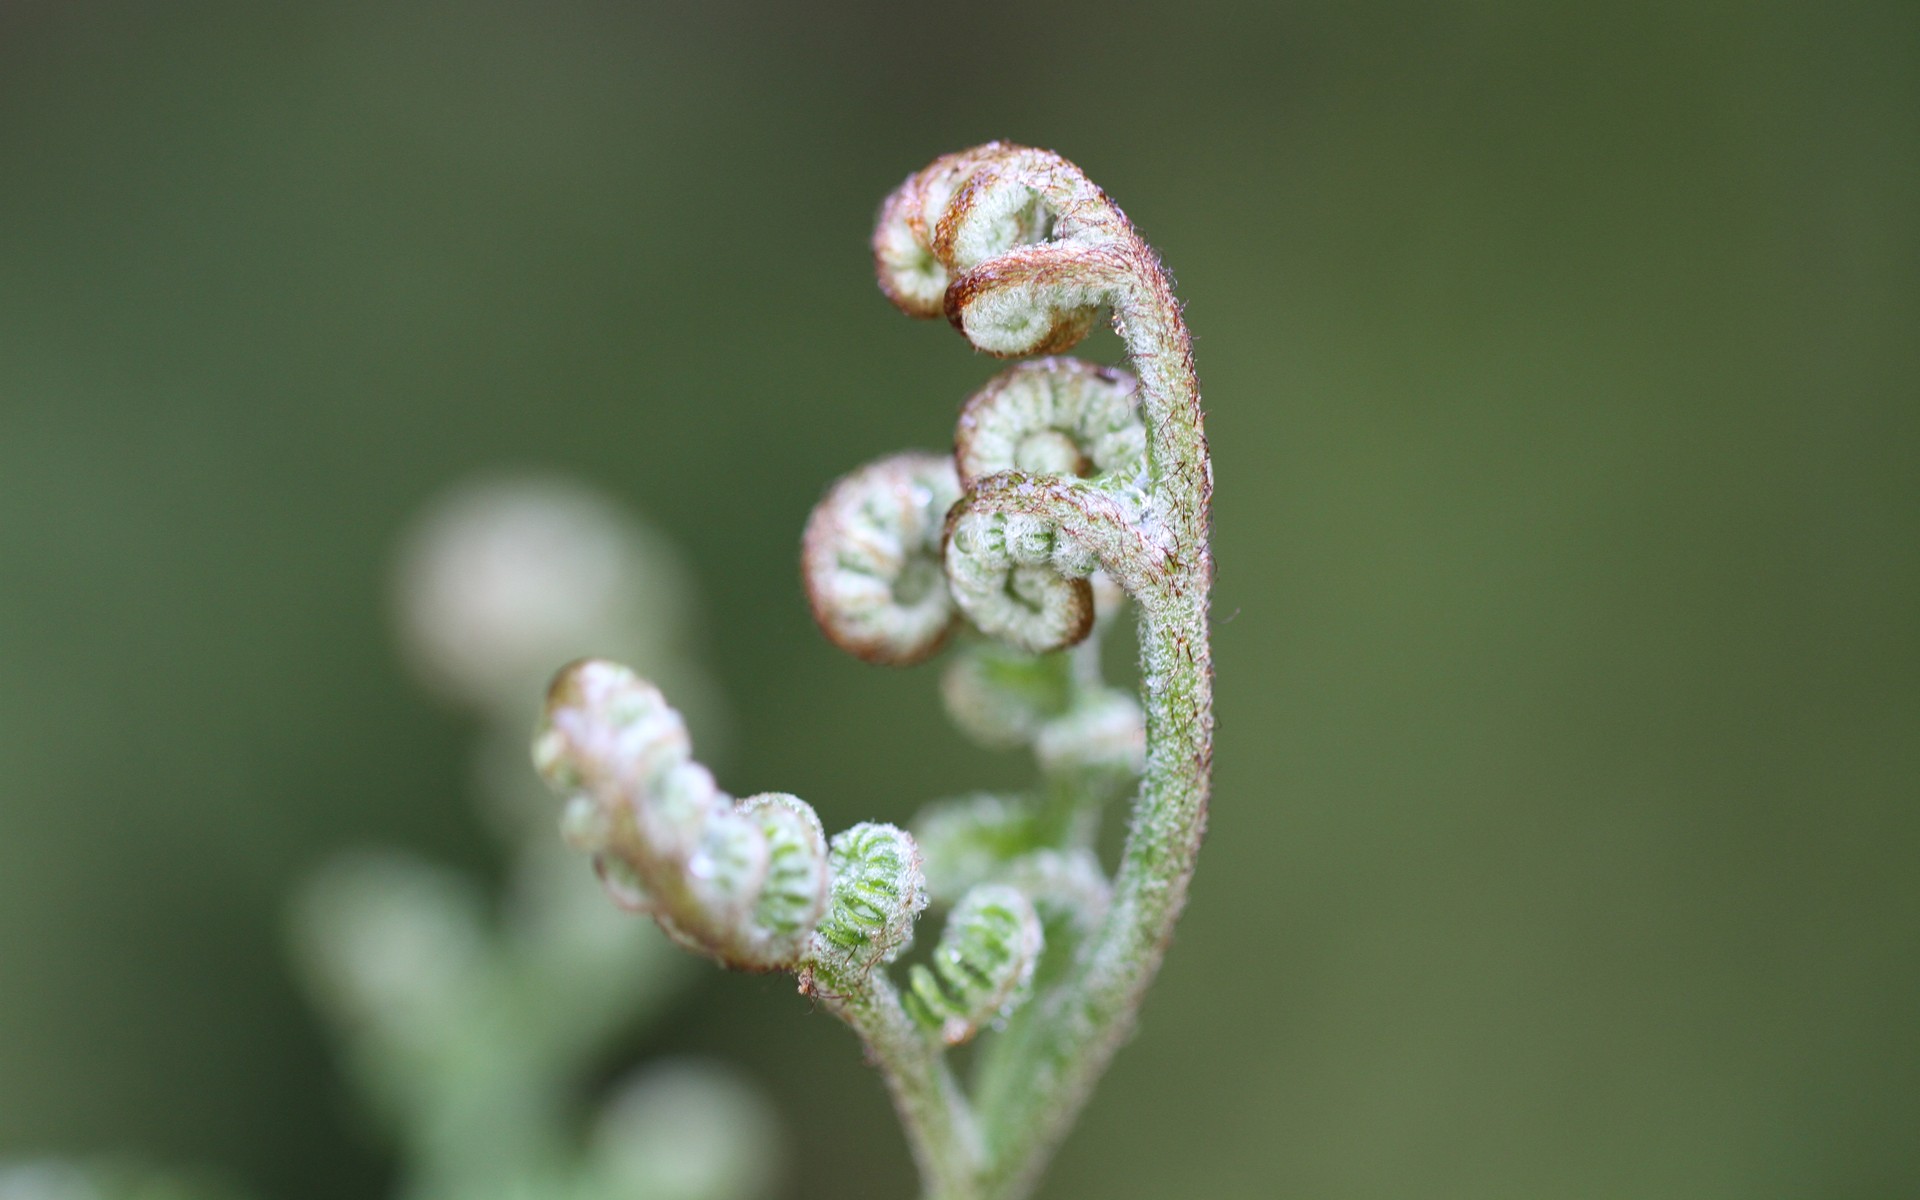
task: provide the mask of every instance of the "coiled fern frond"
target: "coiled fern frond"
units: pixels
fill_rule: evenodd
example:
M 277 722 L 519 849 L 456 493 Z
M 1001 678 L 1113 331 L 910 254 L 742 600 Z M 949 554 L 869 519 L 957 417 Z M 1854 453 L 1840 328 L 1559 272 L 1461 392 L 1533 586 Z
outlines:
M 618 898 L 649 913 L 680 942 L 732 966 L 794 971 L 803 991 L 854 1026 L 890 1088 L 932 1200 L 1007 1200 L 1029 1189 L 1129 1028 L 1182 909 L 1205 824 L 1213 749 L 1209 633 L 1211 471 L 1187 331 L 1164 268 L 1121 210 L 1073 164 L 1048 151 L 998 142 L 943 156 L 909 177 L 883 202 L 871 244 L 880 288 L 901 311 L 946 319 L 976 348 L 999 357 L 1065 353 L 1108 313 L 1128 353 L 1124 367 L 1053 357 L 1006 368 L 960 407 L 953 453 L 894 454 L 851 472 L 830 488 L 805 525 L 800 571 L 815 621 L 833 643 L 866 661 L 907 666 L 955 646 L 941 691 L 957 725 L 988 745 L 1030 747 L 1040 772 L 1031 790 L 944 802 L 915 822 L 926 849 L 893 825 L 859 824 L 824 843 L 811 808 L 785 794 L 735 803 L 691 757 L 683 726 L 652 688 L 607 662 L 576 663 L 556 681 L 535 755 L 566 803 L 568 836 L 593 856 Z M 1096 635 L 1126 599 L 1138 618 L 1142 691 L 1138 699 L 1103 682 Z M 888 977 L 930 895 L 954 906 L 930 961 L 910 967 L 904 996 Z M 1137 787 L 1126 845 L 1111 877 L 1094 851 L 1101 807 Z M 942 1053 L 990 1027 L 1001 1031 L 981 1048 L 970 1100 Z

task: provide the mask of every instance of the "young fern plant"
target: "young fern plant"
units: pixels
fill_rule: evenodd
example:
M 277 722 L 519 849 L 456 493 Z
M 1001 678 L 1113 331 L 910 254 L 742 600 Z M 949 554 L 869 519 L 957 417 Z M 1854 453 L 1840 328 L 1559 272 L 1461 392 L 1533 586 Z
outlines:
M 816 621 L 834 643 L 869 662 L 923 662 L 960 634 L 942 689 L 955 723 L 986 744 L 1032 746 L 1042 779 L 1027 795 L 974 795 L 933 804 L 909 832 L 866 822 L 828 839 L 812 809 L 793 795 L 729 798 L 692 756 L 684 724 L 655 688 L 612 662 L 579 661 L 556 677 L 533 755 L 565 803 L 562 828 L 624 905 L 649 914 L 680 944 L 739 969 L 794 972 L 801 991 L 852 1026 L 886 1081 L 931 1200 L 999 1200 L 1027 1195 L 1132 1024 L 1185 901 L 1206 819 L 1212 738 L 1208 539 L 1211 474 L 1188 333 L 1162 264 L 1120 211 L 1077 167 L 1051 152 L 993 142 L 939 159 L 909 178 L 883 203 L 872 243 L 881 288 L 913 317 L 945 317 L 979 349 L 1004 358 L 1064 352 L 1084 337 L 1106 309 L 1128 352 L 1128 370 L 1051 357 L 1012 366 L 962 406 L 954 453 L 895 455 L 855 471 L 829 490 L 806 525 L 801 566 Z M 1124 596 L 1137 610 L 1142 686 L 1140 700 L 1102 684 L 1093 633 L 1108 626 Z M 1100 807 L 1132 788 L 1135 796 L 1123 854 L 1110 877 L 1092 850 Z M 889 972 L 930 902 L 949 908 L 931 963 L 912 966 L 902 989 Z M 991 1028 L 964 1087 L 946 1051 Z

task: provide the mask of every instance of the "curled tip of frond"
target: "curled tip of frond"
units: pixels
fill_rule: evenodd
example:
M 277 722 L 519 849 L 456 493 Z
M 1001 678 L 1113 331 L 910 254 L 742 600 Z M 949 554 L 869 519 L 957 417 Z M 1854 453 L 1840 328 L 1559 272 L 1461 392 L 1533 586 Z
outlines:
M 1102 305 L 1110 302 L 1127 277 L 1126 269 L 1103 251 L 1044 244 L 1018 247 L 985 262 L 955 279 L 944 294 L 943 312 L 951 324 L 978 349 L 1000 358 L 1062 353 L 1079 344 L 1094 328 Z
M 802 985 L 837 990 L 859 986 L 873 970 L 893 960 L 911 944 L 913 923 L 929 902 L 919 849 L 909 834 L 889 824 L 861 823 L 833 837 L 830 849 L 830 889 L 828 907 L 812 937 L 807 966 L 821 981 Z
M 948 456 L 905 452 L 863 466 L 836 482 L 811 513 L 803 539 L 802 574 L 814 620 L 832 643 L 866 661 L 900 666 L 920 661 L 939 649 L 952 625 L 953 607 L 941 570 L 940 549 L 946 514 L 961 493 L 952 460 Z
M 1002 372 L 965 402 L 957 424 L 955 458 L 962 487 L 970 487 L 981 478 L 1011 469 L 1037 475 L 1112 476 L 1130 483 L 1146 469 L 1147 434 L 1137 405 L 1137 380 L 1127 371 L 1068 358 L 1050 358 L 1021 363 Z
M 682 944 L 735 966 L 763 970 L 792 964 L 800 957 L 825 906 L 827 853 L 817 817 L 795 797 L 769 794 L 738 805 L 715 785 L 708 770 L 693 760 L 684 722 L 657 689 L 617 663 L 586 659 L 563 669 L 550 689 L 547 710 L 534 744 L 535 765 L 564 800 L 561 830 L 569 842 L 594 855 L 596 869 L 616 904 L 652 914 L 665 931 Z
M 534 765 L 556 791 L 571 792 L 588 787 L 586 771 L 615 772 L 630 779 L 649 781 L 689 759 L 692 747 L 684 722 L 656 688 L 619 664 L 588 658 L 571 663 L 557 672 L 548 689 L 545 720 L 533 746 Z
M 943 156 L 908 178 L 883 201 L 876 222 L 873 245 L 877 279 L 885 295 L 905 313 L 925 319 L 943 315 L 943 298 L 950 279 L 948 267 L 934 247 L 936 230 L 950 203 L 978 163 L 1008 148 L 1006 143 L 994 142 Z
M 945 315 L 981 349 L 1002 356 L 1057 352 L 1071 347 L 1090 331 L 1101 308 L 1127 278 L 1126 259 L 1137 242 L 1124 216 L 1076 166 L 1052 152 L 995 141 L 940 158 L 905 181 L 882 205 L 872 241 L 880 288 L 902 310 L 919 318 Z M 1103 250 L 1121 248 L 1120 259 L 1102 263 Z
M 757 824 L 768 845 L 768 871 L 753 912 L 756 923 L 775 938 L 791 941 L 809 936 L 826 911 L 829 885 L 827 840 L 815 810 L 795 796 L 783 793 L 764 793 L 741 801 L 740 811 Z M 797 954 L 797 941 L 792 948 Z
M 1038 653 L 1075 645 L 1092 631 L 1095 612 L 1093 590 L 1087 578 L 1095 564 L 1085 550 L 1043 518 L 980 507 L 964 507 L 950 517 L 945 556 L 948 581 L 956 604 L 981 631 L 1021 650 Z
M 932 966 L 915 965 L 910 972 L 910 987 L 904 999 L 909 1012 L 950 1046 L 969 1041 L 983 1026 L 1008 1016 L 1027 997 L 1036 965 L 1045 945 L 1041 922 L 1031 902 L 1017 889 L 1003 884 L 985 884 L 971 889 L 954 909 L 932 956 Z

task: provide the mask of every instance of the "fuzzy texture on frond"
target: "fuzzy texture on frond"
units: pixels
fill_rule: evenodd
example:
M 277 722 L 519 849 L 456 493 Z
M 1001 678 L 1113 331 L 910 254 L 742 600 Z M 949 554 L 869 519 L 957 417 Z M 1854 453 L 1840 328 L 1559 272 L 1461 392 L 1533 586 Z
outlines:
M 946 513 L 961 493 L 953 462 L 947 456 L 904 452 L 867 465 L 836 482 L 816 507 L 803 535 L 802 574 L 815 622 L 835 645 L 868 661 L 902 666 L 920 661 L 940 649 L 953 620 L 953 605 L 940 576 L 940 552 Z
M 828 876 L 826 840 L 812 809 L 792 796 L 762 796 L 738 804 L 716 786 L 709 771 L 691 758 L 691 744 L 681 717 L 652 686 L 616 664 L 587 659 L 562 670 L 550 690 L 545 720 L 535 742 L 535 763 L 553 788 L 569 796 L 567 826 L 578 844 L 593 853 L 624 904 L 645 909 L 675 941 L 736 967 L 761 970 L 790 966 L 798 962 L 827 903 Z
M 986 884 L 971 889 L 953 910 L 934 952 L 932 965 L 916 964 L 910 972 L 910 990 L 906 998 L 908 1011 L 950 1046 L 968 1042 L 984 1025 L 1007 1017 L 1026 999 L 1044 943 L 1041 921 L 1032 903 L 1019 889 L 1003 884 Z
M 883 202 L 871 244 L 880 289 L 908 315 L 945 318 L 978 349 L 1000 357 L 1061 353 L 1080 341 L 1107 311 L 1129 354 L 1125 369 L 1057 357 L 1008 367 L 961 407 L 953 455 L 902 453 L 857 469 L 829 489 L 806 524 L 801 571 L 816 622 L 832 643 L 869 662 L 908 666 L 958 642 L 941 691 L 956 725 L 988 745 L 1030 747 L 1040 778 L 1026 791 L 968 796 L 927 809 L 910 835 L 890 825 L 856 824 L 822 849 L 809 808 L 789 796 L 736 806 L 690 758 L 683 729 L 651 689 L 607 664 L 580 664 L 561 676 L 537 751 L 550 780 L 571 801 L 563 824 L 620 890 L 682 941 L 735 966 L 793 969 L 804 992 L 855 1029 L 888 1085 L 931 1200 L 1013 1200 L 1027 1193 L 1131 1026 L 1182 909 L 1205 824 L 1211 768 L 1210 509 L 1212 479 L 1187 331 L 1163 267 L 1118 207 L 1074 165 L 1050 152 L 996 141 L 940 158 L 909 177 Z M 1104 684 L 1096 634 L 1112 629 L 1124 595 L 1138 618 L 1141 698 Z M 904 996 L 888 975 L 928 901 L 953 906 L 930 961 L 909 965 Z M 1100 810 L 1137 786 L 1126 843 L 1111 879 L 1096 854 Z M 943 1051 L 986 1030 L 969 1088 L 955 1078 Z

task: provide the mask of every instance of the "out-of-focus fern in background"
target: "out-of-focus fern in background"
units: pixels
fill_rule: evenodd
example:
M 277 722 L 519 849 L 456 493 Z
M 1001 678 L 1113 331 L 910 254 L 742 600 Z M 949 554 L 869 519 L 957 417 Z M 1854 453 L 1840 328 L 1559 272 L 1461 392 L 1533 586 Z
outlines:
M 935 149 L 1003 136 L 1062 149 L 1111 190 L 1178 271 L 1199 345 L 1217 472 L 1219 740 L 1212 840 L 1176 954 L 1045 1194 L 1151 1196 L 1897 1195 L 1920 1189 L 1920 872 L 1920 503 L 1920 16 L 1911 5 L 1310 5 L 1048 6 L 969 7 L 543 4 L 143 5 L 19 0 L 0 8 L 0 1156 L 125 1153 L 140 1161 L 205 1165 L 261 1196 L 383 1195 L 398 1165 L 355 1123 L 334 1058 L 283 954 L 283 913 L 296 884 L 344 847 L 385 843 L 475 874 L 499 867 L 464 791 L 471 729 L 427 702 L 391 658 L 384 601 L 390 544 L 422 502 L 481 465 L 535 461 L 587 478 L 650 514 L 685 549 L 735 730 L 729 777 L 806 794 L 829 825 L 905 817 L 956 779 L 1012 787 L 1025 767 L 951 735 L 928 677 L 862 669 L 816 638 L 788 564 L 821 484 L 848 463 L 948 436 L 954 404 L 995 370 L 889 314 L 862 261 L 874 201 Z M 787 1195 L 833 1168 L 850 1196 L 904 1195 L 911 1175 L 878 1086 L 785 982 L 703 972 L 614 1057 L 718 1056 L 766 1083 L 796 1146 Z
M 658 534 L 594 491 L 561 479 L 505 476 L 462 484 L 431 503 L 403 540 L 392 593 L 400 645 L 417 676 L 473 718 L 478 729 L 469 774 L 482 811 L 509 852 L 505 895 L 495 903 L 460 873 L 386 847 L 336 855 L 299 888 L 293 923 L 294 951 L 310 991 L 333 1025 L 340 1060 L 400 1162 L 398 1195 L 417 1200 L 761 1200 L 779 1173 L 776 1124 L 761 1096 L 721 1065 L 685 1058 L 635 1069 L 607 1053 L 690 981 L 677 955 L 658 931 L 613 907 L 561 845 L 542 786 L 522 750 L 549 664 L 596 652 L 620 654 L 687 688 L 703 726 L 718 721 L 712 683 L 695 658 L 703 647 L 689 615 L 695 599 L 677 554 Z M 617 1069 L 628 1075 L 610 1088 L 594 1086 Z

